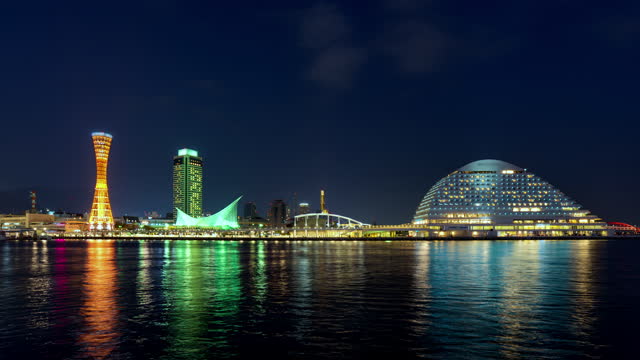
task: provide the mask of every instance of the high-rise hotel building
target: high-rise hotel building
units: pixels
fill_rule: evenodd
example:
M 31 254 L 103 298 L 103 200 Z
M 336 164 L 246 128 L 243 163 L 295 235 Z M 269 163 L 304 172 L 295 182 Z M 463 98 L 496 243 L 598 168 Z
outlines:
M 412 223 L 422 225 L 429 230 L 422 234 L 428 236 L 475 236 L 520 237 L 543 236 L 605 236 L 607 232 L 607 224 L 555 187 L 532 172 L 509 163 L 493 159 L 486 159 L 470 163 L 454 171 L 440 180 L 428 191 L 419 205 Z
M 187 148 L 178 150 L 178 155 L 173 158 L 173 207 L 174 219 L 176 218 L 177 208 L 192 217 L 201 217 L 203 212 L 202 203 L 202 193 L 203 187 L 202 183 L 203 177 L 203 161 L 196 150 L 188 149 Z

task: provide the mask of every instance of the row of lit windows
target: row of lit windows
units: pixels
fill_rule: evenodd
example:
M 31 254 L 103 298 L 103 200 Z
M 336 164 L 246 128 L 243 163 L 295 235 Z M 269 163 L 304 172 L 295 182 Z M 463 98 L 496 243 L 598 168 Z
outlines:
M 429 210 L 435 211 L 440 210 L 449 210 L 447 211 L 458 209 L 476 211 L 486 208 L 491 208 L 494 210 L 508 210 L 512 211 L 513 208 L 525 207 L 526 208 L 537 207 L 546 209 L 546 211 L 550 211 L 568 213 L 582 213 L 575 210 L 564 210 L 563 208 L 555 206 L 549 206 L 545 207 L 542 205 L 536 205 L 537 203 L 513 203 L 509 206 L 504 206 L 507 204 L 487 203 L 475 203 L 473 204 L 469 203 L 465 204 L 455 203 L 442 203 L 435 206 L 423 205 L 418 207 L 418 211 Z
M 502 207 L 525 206 L 549 206 L 555 209 L 565 211 L 570 211 L 579 210 L 580 206 L 566 207 L 566 203 L 556 204 L 545 202 L 534 202 L 529 199 L 527 203 L 519 202 L 499 203 L 494 201 L 485 203 L 481 202 L 477 202 L 473 203 L 473 206 L 498 206 Z M 439 199 L 438 203 L 422 202 L 417 209 L 432 208 L 437 208 L 441 206 L 471 206 L 472 200 L 468 199 L 461 201 L 456 200 L 450 201 L 446 199 Z
M 541 211 L 539 212 L 535 212 L 537 216 L 541 215 L 554 216 L 570 216 L 575 217 L 586 216 L 588 213 L 571 213 L 553 212 Z M 423 217 L 446 216 L 450 212 L 435 212 L 431 210 L 425 211 L 420 211 L 416 213 L 416 217 Z M 516 212 L 511 211 L 507 212 L 497 212 L 492 214 L 492 216 L 529 216 L 530 211 L 522 212 Z M 474 209 L 466 208 L 461 208 L 457 209 L 445 209 L 450 211 L 453 210 L 467 211 L 471 211 Z M 481 208 L 478 210 L 490 210 L 485 208 Z M 497 210 L 505 210 L 503 209 L 494 209 Z
M 463 213 L 459 212 L 457 213 L 449 213 L 445 215 L 445 217 L 450 218 L 475 218 L 484 217 L 488 217 L 491 215 L 488 213 Z
M 526 201 L 530 203 L 534 202 L 549 201 L 556 202 L 561 202 L 561 199 L 551 199 L 540 197 L 531 197 L 527 199 L 522 199 L 523 197 L 515 195 L 506 198 L 500 197 L 500 198 L 488 196 L 450 196 L 447 198 L 442 199 L 438 199 L 437 202 L 442 203 L 452 203 L 471 202 L 484 199 L 489 200 L 492 202 L 504 202 L 505 200 Z M 431 203 L 434 201 L 430 200 L 428 201 L 423 201 L 423 203 Z M 570 204 L 568 203 L 561 203 L 562 207 Z
M 547 194 L 529 194 L 525 193 L 526 196 L 515 194 L 495 194 L 495 191 L 489 194 L 485 193 L 475 193 L 463 194 L 465 193 L 457 194 L 451 194 L 447 193 L 442 195 L 451 198 L 472 198 L 483 197 L 491 198 L 516 197 L 521 198 L 519 197 L 536 198 L 543 198 L 545 197 L 550 198 L 554 198 L 558 199 L 561 197 L 555 196 L 544 196 Z M 490 196 L 495 195 L 497 196 Z
M 597 224 L 586 226 L 559 225 L 558 225 L 540 224 L 536 225 L 512 225 L 482 226 L 471 226 L 469 230 L 542 230 L 546 229 L 553 230 L 576 230 L 599 229 L 607 229 L 606 225 L 602 224 Z
M 494 178 L 495 177 L 487 178 L 481 178 L 479 179 L 473 178 L 453 177 L 444 178 L 448 181 L 471 183 L 477 182 L 475 183 L 490 182 L 519 182 L 531 184 L 538 184 L 542 186 L 545 185 L 549 185 L 548 183 L 538 178 L 537 179 L 529 178 L 500 177 Z
M 472 189 L 475 191 L 494 191 L 498 190 L 502 193 L 515 193 L 520 191 L 514 191 L 517 190 L 529 191 L 548 194 L 549 192 L 557 194 L 563 194 L 556 190 L 544 189 L 534 189 L 530 187 L 522 186 L 509 186 L 505 187 L 498 188 L 494 187 L 488 187 L 476 188 Z M 441 190 L 436 191 L 439 193 L 441 192 L 456 191 L 460 192 L 472 190 L 471 188 L 467 187 L 459 187 L 451 186 L 449 187 L 445 187 Z
M 415 220 L 415 223 L 420 224 L 429 224 L 427 223 L 436 224 L 434 223 L 441 224 L 491 224 L 493 220 L 489 219 L 475 218 L 468 219 L 421 219 Z
M 496 206 L 498 205 L 489 203 L 487 204 L 475 204 L 472 206 L 460 207 L 455 204 L 442 204 L 445 206 L 436 206 L 434 207 L 422 206 L 418 208 L 418 212 L 429 211 L 435 211 L 450 210 L 459 209 L 471 211 L 475 211 L 487 209 L 491 209 L 493 211 L 501 211 L 499 210 L 513 211 L 514 207 Z M 556 207 L 547 207 L 538 211 L 545 211 L 556 212 L 560 211 L 560 209 Z M 574 210 L 567 211 L 561 210 L 566 214 L 580 214 L 583 212 L 573 212 Z M 525 206 L 525 208 L 531 208 L 531 206 Z M 451 206 L 457 206 L 452 208 Z M 534 208 L 538 208 L 535 205 Z
M 468 202 L 477 199 L 489 199 L 493 202 L 502 201 L 509 201 L 512 199 L 518 199 L 515 201 L 526 201 L 530 202 L 539 201 L 547 201 L 560 202 L 564 199 L 535 195 L 522 196 L 520 195 L 501 195 L 491 196 L 491 194 L 483 195 L 475 195 L 449 195 L 437 199 L 438 202 L 442 202 L 442 200 L 446 200 L 446 202 L 457 202 L 464 201 Z M 431 198 L 421 201 L 424 203 L 431 202 L 435 202 L 435 199 Z M 572 205 L 572 203 L 563 202 L 563 206 L 568 206 Z
M 498 182 L 503 184 L 505 183 L 520 182 L 526 184 L 529 186 L 550 186 L 550 184 L 543 182 L 539 182 L 539 179 L 525 179 L 503 178 L 493 179 L 495 178 L 487 179 L 477 179 L 453 178 L 448 178 L 448 180 L 460 183 L 476 183 L 478 184 L 490 182 L 495 186 Z
M 497 171 L 455 171 L 448 176 L 454 176 L 459 177 L 457 176 L 472 177 L 490 177 L 499 176 Z M 521 176 L 525 175 L 528 177 L 532 177 L 532 174 L 527 174 L 522 170 L 503 170 L 499 173 L 505 175 L 510 175 Z
M 536 189 L 531 187 L 523 186 L 507 186 L 505 187 L 485 187 L 479 188 L 477 187 L 473 189 L 475 191 L 499 191 L 502 193 L 507 192 L 511 192 L 513 193 L 520 192 L 515 190 L 520 190 L 529 191 L 548 194 L 546 193 L 563 194 L 557 190 L 547 189 Z M 443 192 L 452 191 L 456 191 L 461 192 L 473 190 L 469 187 L 463 187 L 449 186 L 437 190 L 438 193 Z
M 538 219 L 536 220 L 513 220 L 514 225 L 479 226 L 472 226 L 471 230 L 506 230 L 510 228 L 550 228 L 563 229 L 576 228 L 580 229 L 596 227 L 602 227 L 607 226 L 598 219 L 583 219 L 577 220 L 573 219 L 567 220 L 561 220 L 551 219 L 547 220 L 543 219 Z M 465 219 L 418 219 L 413 223 L 420 224 L 491 224 L 493 220 L 489 219 L 467 218 Z M 595 225 L 583 225 L 585 224 L 597 224 Z

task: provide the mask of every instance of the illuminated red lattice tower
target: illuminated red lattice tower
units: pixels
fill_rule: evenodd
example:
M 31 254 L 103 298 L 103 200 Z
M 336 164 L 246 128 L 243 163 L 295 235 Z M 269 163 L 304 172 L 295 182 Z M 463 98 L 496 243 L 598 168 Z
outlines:
M 96 183 L 94 196 L 89 221 L 89 226 L 90 230 L 112 230 L 114 226 L 114 220 L 112 214 L 108 191 L 107 178 L 107 170 L 108 160 L 112 139 L 112 135 L 102 132 L 94 132 L 92 135 L 96 159 Z

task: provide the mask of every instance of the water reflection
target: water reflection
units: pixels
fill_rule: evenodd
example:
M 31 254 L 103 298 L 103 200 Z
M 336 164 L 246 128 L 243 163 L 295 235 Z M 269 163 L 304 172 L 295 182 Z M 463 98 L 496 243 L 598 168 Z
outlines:
M 251 273 L 251 278 L 253 282 L 252 292 L 254 297 L 255 305 L 254 311 L 261 314 L 265 312 L 264 305 L 267 293 L 266 255 L 265 252 L 265 241 L 260 241 L 251 243 L 250 261 L 249 266 Z
M 412 331 L 419 336 L 426 334 L 429 324 L 430 290 L 431 285 L 429 281 L 430 249 L 433 243 L 418 242 L 414 244 L 415 263 L 413 275 L 414 279 L 412 290 L 414 294 L 414 314 L 415 318 L 412 322 Z
M 206 336 L 206 321 L 204 317 L 203 308 L 207 303 L 203 293 L 205 284 L 203 277 L 202 265 L 203 259 L 199 242 L 195 243 L 191 241 L 177 241 L 171 248 L 171 261 L 164 278 L 169 311 L 169 332 L 171 337 L 170 346 L 167 350 L 168 355 L 175 357 L 191 353 L 201 353 L 207 349 L 199 346 L 198 339 Z
M 303 358 L 312 354 L 323 358 L 383 356 L 441 358 L 575 358 L 602 357 L 603 349 L 624 335 L 619 323 L 636 323 L 640 318 L 637 302 L 640 285 L 635 257 L 624 258 L 640 245 L 602 241 L 499 241 L 351 242 L 309 241 L 251 242 L 157 241 L 123 242 L 97 241 L 84 242 L 0 243 L 0 356 L 34 358 L 131 358 L 198 359 L 233 356 Z
M 143 319 L 151 315 L 153 302 L 151 291 L 152 287 L 151 280 L 151 256 L 150 243 L 144 241 L 139 244 L 138 263 L 137 290 L 138 305 L 142 311 L 141 318 Z
M 213 280 L 212 285 L 209 289 L 212 296 L 209 307 L 208 336 L 214 346 L 223 350 L 231 346 L 229 339 L 234 334 L 237 329 L 237 316 L 240 309 L 240 301 L 243 296 L 240 278 L 241 266 L 239 262 L 238 242 L 223 243 L 214 244 L 213 268 L 206 269 L 213 275 Z
M 87 242 L 87 258 L 85 274 L 84 303 L 80 312 L 84 319 L 85 327 L 80 334 L 78 342 L 83 349 L 83 356 L 99 359 L 107 358 L 116 348 L 121 334 L 117 331 L 118 315 L 118 310 L 116 298 L 116 271 L 114 242 L 101 240 Z
M 596 276 L 596 270 L 592 262 L 593 250 L 603 243 L 601 242 L 583 240 L 581 241 L 575 241 L 572 250 L 573 276 L 571 281 L 574 287 L 575 295 L 572 299 L 574 304 L 574 310 L 572 314 L 573 322 L 573 331 L 582 342 L 586 340 L 595 333 L 594 325 L 596 318 L 596 291 L 594 285 L 597 281 Z
M 173 244 L 170 264 L 165 273 L 165 289 L 169 292 L 166 296 L 168 302 L 167 306 L 169 313 L 169 348 L 165 351 L 169 357 L 183 358 L 207 358 L 209 349 L 223 351 L 230 346 L 229 338 L 235 326 L 233 317 L 239 312 L 239 302 L 242 296 L 242 289 L 239 276 L 240 270 L 237 249 L 238 244 L 221 242 L 207 243 L 196 241 L 180 241 Z
M 540 304 L 541 289 L 540 280 L 540 248 L 543 241 L 518 241 L 508 243 L 509 247 L 506 253 L 501 256 L 501 269 L 503 269 L 501 281 L 502 287 L 498 305 L 498 316 L 500 327 L 498 338 L 501 345 L 500 350 L 503 356 L 507 358 L 520 358 L 521 345 L 530 343 L 542 335 L 529 331 L 537 320 Z
M 53 250 L 54 252 L 53 277 L 54 287 L 52 299 L 52 308 L 53 314 L 56 319 L 54 327 L 62 329 L 69 324 L 71 313 L 66 305 L 68 304 L 70 294 L 72 291 L 67 266 L 67 249 L 64 240 L 56 240 Z
M 310 251 L 307 245 L 297 244 L 290 248 L 291 254 L 291 258 L 292 275 L 293 279 L 292 283 L 293 289 L 289 307 L 291 313 L 295 320 L 292 325 L 292 329 L 287 329 L 292 333 L 292 337 L 302 342 L 313 330 L 313 323 L 312 319 L 314 299 L 313 293 L 314 277 L 314 272 L 312 268 L 312 259 L 310 259 Z
M 27 279 L 27 301 L 26 306 L 30 309 L 30 314 L 27 325 L 31 330 L 40 329 L 44 329 L 50 327 L 48 307 L 52 285 L 52 280 L 50 274 L 48 254 L 49 249 L 46 243 L 37 242 L 33 242 L 31 248 L 31 263 L 29 267 L 29 275 Z

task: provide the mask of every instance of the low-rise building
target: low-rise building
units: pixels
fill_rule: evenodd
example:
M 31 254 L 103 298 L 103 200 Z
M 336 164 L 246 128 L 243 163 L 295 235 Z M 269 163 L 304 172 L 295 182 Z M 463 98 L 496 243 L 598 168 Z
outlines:
M 24 214 L 0 214 L 0 228 L 4 230 L 13 229 L 28 228 L 39 227 L 53 224 L 55 221 L 55 216 L 50 214 L 32 213 L 26 210 Z

